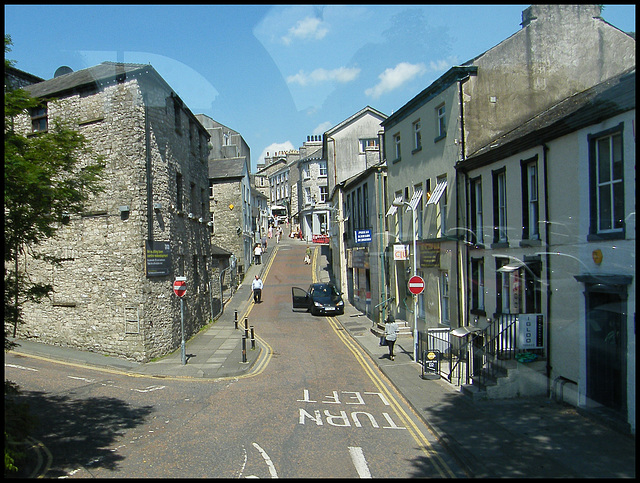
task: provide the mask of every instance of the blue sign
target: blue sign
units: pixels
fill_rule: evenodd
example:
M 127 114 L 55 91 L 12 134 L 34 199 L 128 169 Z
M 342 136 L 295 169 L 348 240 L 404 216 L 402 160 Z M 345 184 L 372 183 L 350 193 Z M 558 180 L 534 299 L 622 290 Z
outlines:
M 356 230 L 355 233 L 355 239 L 356 243 L 362 243 L 371 242 L 372 240 L 371 229 L 366 229 L 368 230 Z

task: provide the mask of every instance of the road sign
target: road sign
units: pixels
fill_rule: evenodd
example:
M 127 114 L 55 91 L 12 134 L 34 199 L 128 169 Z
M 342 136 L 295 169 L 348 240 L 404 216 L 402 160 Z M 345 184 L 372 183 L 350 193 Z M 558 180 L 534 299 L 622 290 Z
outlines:
M 424 289 L 425 285 L 424 280 L 419 276 L 413 276 L 409 279 L 408 286 L 409 290 L 412 294 L 417 295 L 422 293 Z
M 183 297 L 186 292 L 186 277 L 176 277 L 176 280 L 174 281 L 173 288 L 176 295 L 180 297 Z

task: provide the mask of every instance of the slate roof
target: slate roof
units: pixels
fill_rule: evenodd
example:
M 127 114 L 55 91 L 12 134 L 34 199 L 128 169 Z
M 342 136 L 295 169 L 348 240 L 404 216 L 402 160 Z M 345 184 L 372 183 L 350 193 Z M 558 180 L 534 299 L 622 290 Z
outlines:
M 82 87 L 86 87 L 112 81 L 124 80 L 127 76 L 131 76 L 135 73 L 140 72 L 153 72 L 160 80 L 161 78 L 151 65 L 143 64 L 131 64 L 108 62 L 104 62 L 95 66 L 66 74 L 28 86 L 24 88 L 34 97 L 47 97 L 66 92 Z
M 572 95 L 540 113 L 511 131 L 497 138 L 470 155 L 467 159 L 456 164 L 457 169 L 466 170 L 481 166 L 498 158 L 504 158 L 543 143 L 568 134 L 586 126 L 597 123 L 621 113 L 635 108 L 635 67 L 582 92 Z
M 208 175 L 209 179 L 218 179 L 241 178 L 243 177 L 245 173 L 244 169 L 246 161 L 246 157 L 239 157 L 237 158 L 230 158 L 209 160 L 208 165 Z

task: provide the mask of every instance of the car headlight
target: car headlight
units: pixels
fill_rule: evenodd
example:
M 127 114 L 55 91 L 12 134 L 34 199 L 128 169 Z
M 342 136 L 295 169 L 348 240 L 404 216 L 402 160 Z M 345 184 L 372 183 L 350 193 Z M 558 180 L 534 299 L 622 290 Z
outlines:
M 314 306 L 318 307 L 322 307 L 323 305 L 323 304 L 317 301 L 314 301 Z
M 344 305 L 344 301 L 340 300 L 337 305 L 338 306 L 342 306 Z

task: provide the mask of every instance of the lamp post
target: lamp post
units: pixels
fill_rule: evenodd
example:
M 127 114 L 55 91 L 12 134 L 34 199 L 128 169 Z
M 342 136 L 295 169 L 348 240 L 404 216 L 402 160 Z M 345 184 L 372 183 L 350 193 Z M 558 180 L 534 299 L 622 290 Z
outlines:
M 412 218 L 412 227 L 413 249 L 413 276 L 417 276 L 417 236 L 415 228 L 415 216 L 414 209 L 411 204 L 405 201 L 394 201 L 392 204 L 397 207 L 407 206 L 407 208 L 411 210 Z M 414 343 L 414 361 L 418 363 L 418 339 L 417 318 L 417 295 L 414 295 L 414 327 L 413 331 Z

